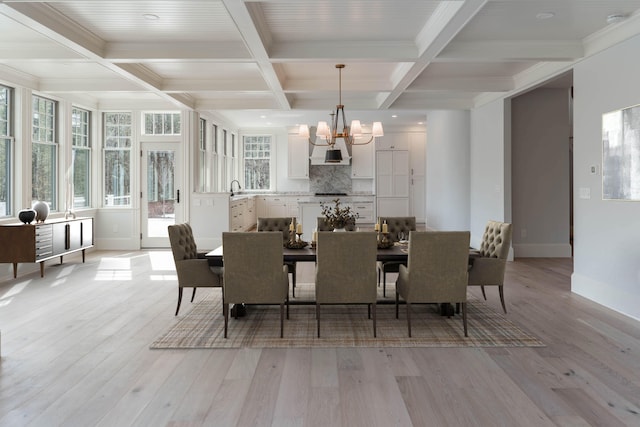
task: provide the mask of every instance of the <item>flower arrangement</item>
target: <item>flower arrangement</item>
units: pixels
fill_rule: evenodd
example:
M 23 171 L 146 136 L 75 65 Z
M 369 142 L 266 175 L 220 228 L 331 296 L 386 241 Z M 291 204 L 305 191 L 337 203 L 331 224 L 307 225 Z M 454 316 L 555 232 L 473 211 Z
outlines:
M 346 225 L 355 223 L 358 214 L 352 211 L 350 206 L 344 207 L 340 207 L 340 199 L 334 199 L 334 206 L 325 205 L 321 201 L 320 205 L 322 209 L 322 213 L 328 225 L 335 229 L 345 228 Z

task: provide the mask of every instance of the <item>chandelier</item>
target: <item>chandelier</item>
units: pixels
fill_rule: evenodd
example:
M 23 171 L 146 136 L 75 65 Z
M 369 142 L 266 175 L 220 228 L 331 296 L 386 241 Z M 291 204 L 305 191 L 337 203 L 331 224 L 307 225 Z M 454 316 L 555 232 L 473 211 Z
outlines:
M 331 127 L 324 121 L 319 121 L 316 130 L 316 137 L 324 138 L 324 142 L 320 143 L 316 143 L 310 136 L 309 128 L 306 124 L 300 125 L 299 132 L 299 136 L 307 138 L 312 145 L 319 146 L 328 146 L 325 156 L 325 162 L 330 163 L 337 163 L 342 161 L 342 157 L 341 150 L 335 147 L 338 138 L 342 138 L 346 144 L 355 145 L 363 145 L 371 143 L 374 137 L 380 137 L 384 135 L 381 122 L 373 122 L 371 139 L 364 141 L 358 141 L 362 136 L 362 128 L 359 120 L 352 120 L 350 127 L 347 127 L 345 115 L 341 95 L 341 74 L 345 64 L 338 64 L 335 66 L 339 71 L 339 102 L 335 109 L 335 112 L 330 113 L 331 119 Z M 337 126 L 341 118 L 342 124 L 341 129 Z

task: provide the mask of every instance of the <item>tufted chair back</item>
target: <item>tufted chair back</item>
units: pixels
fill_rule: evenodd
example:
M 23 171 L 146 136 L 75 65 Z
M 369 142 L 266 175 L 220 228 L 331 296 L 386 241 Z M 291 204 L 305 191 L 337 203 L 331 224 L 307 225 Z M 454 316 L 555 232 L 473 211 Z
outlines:
M 388 228 L 389 236 L 389 240 L 394 241 L 399 241 L 398 232 L 404 232 L 408 240 L 408 238 L 410 231 L 416 231 L 416 220 L 414 216 L 411 217 L 380 217 L 379 219 L 381 226 L 386 221 Z
M 290 237 L 290 225 L 293 219 L 289 217 L 259 217 L 257 224 L 257 231 L 281 231 L 283 235 L 283 242 L 289 241 Z M 296 221 L 293 217 L 294 227 L 296 226 Z
M 493 258 L 507 259 L 509 251 L 509 247 L 511 242 L 512 228 L 512 224 L 489 220 L 486 226 L 479 251 L 481 256 Z
M 198 257 L 196 244 L 193 235 L 192 229 L 189 224 L 186 223 L 168 226 L 168 232 L 172 251 L 175 262 L 188 259 L 194 259 Z

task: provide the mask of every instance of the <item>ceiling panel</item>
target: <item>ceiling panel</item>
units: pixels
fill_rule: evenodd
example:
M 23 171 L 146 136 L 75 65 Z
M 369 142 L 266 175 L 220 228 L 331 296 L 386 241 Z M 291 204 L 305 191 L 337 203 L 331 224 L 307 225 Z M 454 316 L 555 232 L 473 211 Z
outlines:
M 457 36 L 455 40 L 460 41 L 500 40 L 504 41 L 525 40 L 581 40 L 607 25 L 606 19 L 608 15 L 617 13 L 630 14 L 640 7 L 640 0 L 504 0 L 490 1 Z M 539 19 L 535 17 L 540 13 L 554 13 L 553 17 L 546 19 Z
M 186 0 L 174 1 L 137 1 L 73 1 L 51 2 L 52 7 L 104 40 L 112 42 L 146 42 L 169 41 L 175 42 L 198 41 L 241 41 L 239 33 L 223 4 L 218 1 Z M 143 16 L 150 14 L 157 16 L 158 20 L 148 20 Z
M 364 41 L 381 40 L 387 41 L 414 40 L 420 31 L 442 1 L 404 0 L 400 1 L 370 0 L 324 0 L 314 2 L 302 1 L 262 2 L 261 7 L 264 14 L 264 20 L 274 41 L 325 41 L 360 40 Z M 340 44 L 336 43 L 335 49 L 340 50 Z

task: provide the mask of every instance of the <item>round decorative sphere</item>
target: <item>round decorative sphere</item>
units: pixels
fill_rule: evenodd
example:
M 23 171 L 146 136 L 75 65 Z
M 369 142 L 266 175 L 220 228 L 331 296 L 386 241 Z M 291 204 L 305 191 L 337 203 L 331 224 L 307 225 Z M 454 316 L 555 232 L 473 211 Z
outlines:
M 33 204 L 32 208 L 36 213 L 36 218 L 35 218 L 37 222 L 44 222 L 46 219 L 49 213 L 49 205 L 45 202 L 41 201 L 37 201 Z
M 18 217 L 20 221 L 26 224 L 29 224 L 35 219 L 36 215 L 36 211 L 32 209 L 23 209 L 25 210 L 20 210 L 18 213 Z

